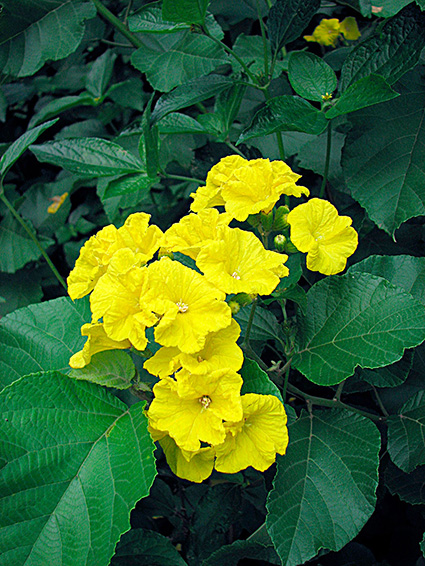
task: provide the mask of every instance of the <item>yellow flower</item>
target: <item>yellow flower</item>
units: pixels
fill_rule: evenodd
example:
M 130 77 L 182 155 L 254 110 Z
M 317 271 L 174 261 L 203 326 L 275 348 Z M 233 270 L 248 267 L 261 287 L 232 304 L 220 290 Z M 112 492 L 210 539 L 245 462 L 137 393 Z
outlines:
M 197 257 L 196 263 L 200 270 L 204 273 L 206 278 L 223 291 L 227 293 L 270 294 L 279 283 L 279 278 L 288 275 L 288 269 L 283 265 L 288 256 L 265 249 L 260 241 L 254 234 L 235 228 L 222 227 L 220 235 L 221 239 L 204 246 Z
M 302 252 L 307 253 L 307 268 L 312 271 L 318 271 L 323 274 L 330 275 L 342 272 L 346 265 L 347 258 L 353 254 L 358 244 L 358 234 L 351 226 L 352 221 L 350 217 L 344 216 L 339 216 L 336 208 L 326 200 L 314 198 L 309 201 L 294 208 L 288 215 L 287 219 L 291 229 L 291 242 Z
M 304 36 L 304 39 L 309 42 L 316 42 L 322 45 L 335 47 L 338 39 L 342 34 L 347 40 L 356 40 L 361 36 L 355 18 L 351 17 L 347 17 L 340 23 L 338 19 L 323 19 L 320 23 L 314 30 L 312 36 Z
M 82 336 L 87 336 L 88 338 L 81 351 L 78 352 L 72 356 L 69 362 L 70 367 L 77 369 L 78 368 L 82 368 L 89 364 L 93 355 L 99 352 L 114 349 L 123 349 L 130 348 L 131 344 L 128 340 L 116 341 L 109 338 L 106 334 L 102 323 L 89 323 L 83 325 L 81 329 Z
M 155 340 L 161 345 L 171 347 L 178 347 L 182 352 L 191 353 L 199 352 L 204 346 L 206 337 L 208 333 L 217 331 L 230 325 L 231 321 L 231 308 L 224 302 L 225 294 L 210 283 L 200 273 L 166 257 L 151 264 L 147 269 L 149 273 L 149 291 L 144 297 L 147 306 L 161 318 L 155 330 Z
M 152 374 L 161 377 L 169 376 L 182 367 L 193 374 L 204 374 L 218 369 L 227 368 L 237 372 L 242 367 L 243 361 L 243 354 L 241 349 L 236 343 L 240 335 L 240 328 L 236 321 L 232 320 L 229 326 L 217 332 L 209 333 L 206 337 L 204 348 L 198 352 L 191 354 L 182 353 L 178 348 L 164 347 L 159 349 L 154 356 L 150 358 L 145 362 L 143 367 Z
M 153 389 L 155 397 L 149 408 L 148 415 L 152 427 L 157 430 L 166 433 L 174 439 L 179 448 L 189 451 L 198 451 L 201 447 L 201 441 L 212 445 L 222 443 L 227 435 L 222 420 L 242 419 L 242 409 L 240 391 L 242 384 L 242 378 L 235 372 L 224 369 L 205 375 L 192 376 L 189 372 L 182 370 L 176 374 L 176 379 L 165 377 L 158 382 Z
M 217 238 L 217 228 L 221 226 L 227 226 L 233 218 L 227 213 L 221 214 L 215 209 L 209 208 L 202 210 L 197 214 L 190 214 L 182 218 L 177 224 L 173 224 L 165 233 L 164 247 L 169 250 L 175 252 L 181 252 L 195 260 L 202 246 Z
M 53 214 L 57 212 L 58 210 L 62 205 L 66 199 L 68 195 L 68 192 L 66 192 L 61 195 L 53 196 L 50 200 L 54 201 L 49 206 L 47 210 L 48 213 Z
M 248 161 L 238 155 L 232 155 L 221 159 L 219 163 L 212 167 L 207 176 L 206 185 L 198 188 L 196 192 L 190 195 L 194 200 L 191 206 L 191 210 L 195 212 L 216 206 L 225 205 L 221 195 L 221 189 L 233 173 L 236 168 L 245 166 Z
M 142 265 L 147 263 L 153 256 L 162 244 L 163 237 L 163 233 L 160 228 L 154 225 L 149 226 L 150 215 L 145 213 L 134 213 L 128 217 L 124 225 L 118 231 L 121 238 L 120 247 L 129 247 L 136 255 L 136 261 L 137 265 Z
M 246 394 L 241 397 L 243 409 L 243 419 L 238 422 L 225 422 L 227 433 L 225 441 L 221 444 L 215 446 L 217 458 L 215 464 L 217 470 L 224 473 L 235 473 L 250 466 L 260 471 L 264 471 L 275 461 L 276 453 L 284 454 L 288 443 L 288 434 L 286 425 L 287 419 L 283 404 L 273 395 Z
M 145 330 L 147 326 L 153 326 L 159 319 L 143 304 L 143 297 L 147 289 L 147 267 L 134 267 L 135 254 L 127 247 L 116 252 L 110 262 L 107 273 L 100 278 L 90 298 L 90 302 L 94 320 L 103 319 L 103 323 L 106 334 L 114 340 L 123 340 L 128 339 L 138 350 L 144 350 L 147 345 Z

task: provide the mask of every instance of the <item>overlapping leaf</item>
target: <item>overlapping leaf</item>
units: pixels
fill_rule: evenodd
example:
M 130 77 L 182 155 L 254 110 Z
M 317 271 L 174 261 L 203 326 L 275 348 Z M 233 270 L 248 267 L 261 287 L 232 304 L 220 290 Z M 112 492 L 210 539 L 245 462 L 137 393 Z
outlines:
M 273 51 L 277 52 L 285 45 L 299 37 L 299 36 L 306 27 L 320 6 L 320 0 L 277 0 L 270 10 L 268 21 L 268 29 Z

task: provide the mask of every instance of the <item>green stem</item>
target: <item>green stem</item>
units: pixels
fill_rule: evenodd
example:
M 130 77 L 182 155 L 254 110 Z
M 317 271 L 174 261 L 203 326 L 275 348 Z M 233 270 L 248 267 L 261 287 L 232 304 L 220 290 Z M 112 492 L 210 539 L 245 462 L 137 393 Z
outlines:
M 385 407 L 375 386 L 373 384 L 372 387 L 378 404 L 381 410 L 385 417 L 388 417 L 389 415 L 389 414 Z
M 340 401 L 341 396 L 346 380 L 343 380 L 343 381 L 339 383 L 337 390 L 334 397 L 337 401 Z
M 99 14 L 101 15 L 123 35 L 134 47 L 139 48 L 143 46 L 142 41 L 131 32 L 128 29 L 126 25 L 122 22 L 99 1 L 101 0 L 92 0 Z
M 344 403 L 336 399 L 327 399 L 309 395 L 303 392 L 292 385 L 288 384 L 287 390 L 294 395 L 307 401 L 311 405 L 315 404 L 321 406 L 344 409 L 361 415 L 375 422 L 383 422 L 383 417 L 355 408 Z
M 282 390 L 282 397 L 285 401 L 286 397 L 286 393 L 288 388 L 289 382 L 289 378 L 291 366 L 292 358 L 285 364 L 285 365 L 283 369 L 285 369 L 285 376 L 283 385 Z
M 19 223 L 37 247 L 48 264 L 53 273 L 58 281 L 64 288 L 67 292 L 67 286 L 65 282 L 59 273 L 44 249 L 41 245 L 37 238 L 34 234 L 30 229 L 26 223 L 17 212 L 13 206 L 8 200 L 4 194 L 0 194 L 0 198 L 9 210 L 10 212 Z
M 325 166 L 323 178 L 320 190 L 319 198 L 323 198 L 324 197 L 326 185 L 327 184 L 329 169 L 331 149 L 331 143 L 332 139 L 331 132 L 331 120 L 329 120 L 327 128 L 327 144 L 326 149 Z
M 257 304 L 257 299 L 254 299 L 251 306 L 251 309 L 247 325 L 245 336 L 243 343 L 243 345 L 249 345 L 249 339 L 254 317 Z
M 163 173 L 160 175 L 164 178 L 177 180 L 186 181 L 203 184 L 205 184 L 205 180 L 183 176 L 165 173 Z
M 233 144 L 228 140 L 224 142 L 226 143 L 225 144 L 237 154 L 246 159 L 246 157 L 243 153 L 242 151 L 241 151 Z

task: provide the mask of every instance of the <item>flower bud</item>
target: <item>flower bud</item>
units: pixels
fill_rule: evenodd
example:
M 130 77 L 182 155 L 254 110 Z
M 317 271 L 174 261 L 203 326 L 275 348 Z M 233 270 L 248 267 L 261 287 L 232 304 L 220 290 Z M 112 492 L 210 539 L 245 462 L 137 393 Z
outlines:
M 233 315 L 237 314 L 239 311 L 241 307 L 239 303 L 237 301 L 233 300 L 230 300 L 228 304 L 231 310 L 232 314 Z
M 268 212 L 270 213 L 261 212 L 260 215 L 261 219 L 261 223 L 265 232 L 268 232 L 272 230 L 274 216 L 273 211 Z
M 163 257 L 169 257 L 170 259 L 174 259 L 174 255 L 172 251 L 168 250 L 167 248 L 161 247 L 158 251 L 158 259 L 162 258 Z
M 299 251 L 293 243 L 288 239 L 285 244 L 285 249 L 284 251 L 289 254 L 294 253 L 298 253 Z
M 242 307 L 246 306 L 252 303 L 252 302 L 256 295 L 249 294 L 245 293 L 241 292 L 243 293 L 239 293 L 232 299 L 235 301 Z
M 275 236 L 274 240 L 274 244 L 275 248 L 278 252 L 282 252 L 286 251 L 285 246 L 287 239 L 283 234 L 279 234 Z
M 289 208 L 286 206 L 281 206 L 276 209 L 273 225 L 273 230 L 279 231 L 284 230 L 289 226 L 288 222 L 287 221 L 287 216 L 289 212 Z
M 261 220 L 260 218 L 260 214 L 250 214 L 247 219 L 247 222 L 252 226 L 255 228 L 259 225 Z

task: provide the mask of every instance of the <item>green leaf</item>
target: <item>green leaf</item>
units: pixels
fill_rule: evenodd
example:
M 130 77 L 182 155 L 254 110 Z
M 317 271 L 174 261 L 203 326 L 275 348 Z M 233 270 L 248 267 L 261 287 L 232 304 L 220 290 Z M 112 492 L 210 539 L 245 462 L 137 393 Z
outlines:
M 39 248 L 29 236 L 20 223 L 7 211 L 0 223 L 0 247 L 1 251 L 0 258 L 0 270 L 9 273 L 14 273 L 29 262 L 34 261 L 40 258 L 42 254 Z M 50 238 L 39 236 L 38 240 L 41 245 L 46 248 L 54 243 Z
M 35 113 L 29 122 L 29 126 L 33 127 L 39 124 L 45 120 L 53 117 L 63 112 L 80 106 L 95 105 L 93 98 L 91 95 L 84 92 L 76 96 L 72 95 L 52 100 Z
M 0 296 L 5 300 L 0 305 L 0 317 L 4 317 L 7 314 L 17 309 L 31 304 L 40 302 L 43 296 L 43 292 L 41 286 L 41 275 L 38 270 L 34 269 L 23 269 L 13 274 L 0 273 Z
M 241 394 L 254 393 L 262 395 L 274 395 L 283 403 L 282 396 L 277 386 L 272 382 L 268 376 L 258 365 L 255 361 L 245 358 L 242 369 L 239 372 L 243 379 L 243 385 Z
M 4 94 L 2 89 L 0 87 L 0 119 L 1 123 L 6 121 L 6 115 L 8 106 L 8 102 Z
M 381 75 L 389 84 L 393 84 L 401 78 L 405 73 L 416 65 L 419 59 L 422 49 L 425 45 L 425 15 L 412 3 L 401 11 L 398 15 L 385 23 L 378 33 L 374 34 L 354 47 L 346 59 L 342 68 L 339 90 L 343 92 L 352 84 L 364 77 L 374 74 Z
M 130 529 L 129 516 L 137 501 L 147 495 L 156 473 L 153 455 L 154 446 L 147 429 L 147 420 L 144 414 L 144 403 L 137 403 L 129 408 L 106 390 L 93 384 L 74 381 L 56 371 L 26 376 L 5 389 L 0 395 L 0 405 L 3 418 L 0 424 L 2 437 L 9 440 L 1 446 L 1 457 L 5 463 L 0 476 L 0 492 L 2 496 L 2 531 L 0 554 L 3 564 L 44 566 L 49 563 L 66 566 L 81 565 L 108 566 L 121 533 Z
M 258 561 L 262 564 L 270 563 L 281 566 L 281 562 L 272 545 L 266 546 L 255 541 L 247 540 L 237 540 L 231 544 L 223 546 L 208 557 L 202 564 L 202 566 L 237 566 L 243 558 L 247 558 Z
M 405 255 L 391 256 L 373 255 L 351 266 L 348 271 L 350 273 L 369 273 L 384 278 L 394 285 L 402 288 L 409 293 L 419 301 L 425 305 L 425 258 Z
M 111 566 L 130 566 L 131 564 L 139 566 L 187 566 L 187 564 L 173 545 L 170 539 L 156 532 L 150 531 L 143 529 L 134 529 L 124 534 L 117 545 L 116 552 L 111 561 Z
M 158 36 L 152 35 L 140 36 L 144 45 L 132 54 L 131 59 L 132 64 L 140 71 L 145 73 L 148 80 L 154 89 L 164 92 L 167 92 L 183 83 L 208 74 L 219 66 L 228 62 L 225 50 L 207 36 L 192 33 L 188 31 L 171 34 L 166 36 Z
M 326 118 L 331 119 L 341 115 L 356 111 L 361 109 L 367 107 L 393 99 L 399 96 L 399 93 L 395 92 L 381 76 L 377 75 L 370 75 L 357 81 L 347 88 L 335 102 L 335 103 L 326 113 Z
M 59 120 L 55 119 L 29 130 L 23 134 L 9 146 L 2 156 L 0 162 L 0 177 L 3 179 L 7 172 L 32 143 L 33 144 L 42 133 Z
M 86 90 L 96 99 L 100 99 L 105 93 L 112 76 L 114 64 L 117 56 L 112 50 L 108 50 L 94 61 L 86 79 Z
M 413 350 L 406 350 L 404 356 L 397 362 L 388 366 L 376 369 L 377 370 L 362 369 L 359 373 L 361 379 L 377 387 L 383 388 L 392 387 L 396 387 L 404 383 L 408 376 L 412 367 L 413 361 Z
M 85 29 L 84 22 L 88 19 L 95 17 L 96 11 L 94 4 L 83 0 L 38 0 L 34 2 L 26 0 L 2 0 L 2 13 L 0 21 L 0 66 L 3 74 L 21 77 L 32 75 L 42 67 L 47 60 L 58 60 L 68 56 L 76 50 L 83 37 Z
M 182 113 L 172 112 L 159 121 L 158 127 L 161 134 L 177 134 L 200 133 L 205 133 L 205 128 L 196 120 L 190 116 Z
M 54 164 L 71 172 L 86 176 L 97 177 L 119 175 L 130 173 L 141 173 L 144 165 L 130 153 L 117 144 L 100 138 L 78 138 L 49 142 L 45 144 L 31 146 L 31 150 L 39 161 Z
M 251 72 L 256 75 L 265 75 L 264 43 L 262 37 L 255 35 L 246 35 L 242 32 L 237 38 L 232 48 L 233 52 L 248 66 Z M 284 70 L 287 71 L 288 65 L 288 57 L 286 56 L 282 59 L 277 59 L 275 63 L 273 76 L 277 78 Z M 243 68 L 237 60 L 232 57 L 229 61 L 235 71 L 244 72 Z M 266 45 L 268 61 L 272 61 L 272 52 L 270 43 L 268 41 Z
M 289 60 L 288 75 L 289 80 L 296 93 L 308 100 L 322 102 L 325 95 L 330 94 L 336 89 L 337 81 L 336 75 L 330 66 L 319 57 L 309 52 L 296 51 L 291 53 Z
M 135 366 L 130 356 L 125 352 L 119 350 L 115 351 L 108 351 L 100 352 L 92 356 L 90 363 L 82 369 L 73 369 L 69 372 L 69 376 L 77 380 L 84 380 L 104 386 L 119 389 L 126 389 L 132 386 L 132 380 L 135 375 Z
M 250 335 L 250 340 L 264 343 L 268 340 L 273 339 L 271 340 L 281 339 L 281 332 L 280 327 L 276 318 L 271 312 L 263 308 L 257 306 L 252 323 Z M 250 305 L 243 308 L 235 315 L 235 318 L 241 327 L 243 336 L 245 334 L 252 306 Z
M 350 274 L 329 277 L 314 285 L 307 294 L 308 301 L 306 314 L 301 314 L 298 321 L 297 352 L 294 356 L 292 365 L 313 382 L 322 385 L 336 384 L 353 374 L 356 366 L 371 368 L 383 367 L 400 359 L 405 349 L 419 345 L 425 338 L 425 309 L 422 304 L 399 288 L 393 286 L 382 278 L 363 273 L 354 275 Z
M 366 418 L 345 410 L 314 411 L 311 415 L 304 414 L 289 428 L 290 442 L 286 455 L 278 458 L 274 486 L 268 497 L 266 525 L 270 536 L 283 564 L 287 566 L 297 566 L 314 557 L 321 548 L 337 551 L 355 537 L 372 514 L 375 504 L 375 491 L 377 487 L 380 443 L 380 434 L 374 424 Z
M 89 301 L 85 299 L 73 302 L 68 298 L 62 297 L 50 301 L 22 308 L 2 318 L 0 322 L 0 386 L 3 387 L 23 376 L 35 372 L 52 370 L 69 371 L 68 363 L 71 356 L 82 348 L 86 339 L 81 336 L 80 331 L 81 326 L 91 320 Z
M 372 12 L 371 0 L 337 0 L 337 3 L 348 6 L 352 8 L 360 13 L 365 17 L 371 18 Z M 409 1 L 411 0 L 406 0 Z
M 277 0 L 270 10 L 267 24 L 273 52 L 276 53 L 283 47 L 300 36 L 320 7 L 320 0 Z
M 153 179 L 148 177 L 146 173 L 136 173 L 127 175 L 114 179 L 107 184 L 102 199 L 107 199 L 119 196 L 129 195 L 137 192 L 143 190 L 147 192 L 153 184 L 157 182 L 157 178 Z
M 142 8 L 128 18 L 128 27 L 131 32 L 154 33 L 158 33 L 162 34 L 180 30 L 188 27 L 188 24 L 180 24 L 173 22 L 163 20 L 162 15 L 162 9 L 158 7 L 158 3 L 154 3 L 142 7 Z
M 249 127 L 243 131 L 238 140 L 237 145 L 249 139 L 280 131 L 298 131 L 317 135 L 324 131 L 327 125 L 327 121 L 323 112 L 318 110 L 305 100 L 296 96 L 286 95 L 281 95 L 268 100 L 264 106 L 255 114 Z
M 421 390 L 407 401 L 400 410 L 399 415 L 390 415 L 387 420 L 388 428 L 388 452 L 392 460 L 399 468 L 405 472 L 410 472 L 420 465 L 425 464 L 425 391 Z
M 398 98 L 357 113 L 349 117 L 353 127 L 348 134 L 342 155 L 342 163 L 347 187 L 351 195 L 366 211 L 369 217 L 380 228 L 391 234 L 404 222 L 410 218 L 425 214 L 425 190 L 423 181 L 425 157 L 425 111 L 421 100 L 425 95 L 425 85 L 421 76 L 417 73 L 413 73 L 396 85 L 401 93 Z
M 156 123 L 169 113 L 192 105 L 214 96 L 223 90 L 230 87 L 235 82 L 231 78 L 220 75 L 212 75 L 214 74 L 196 79 L 179 86 L 172 91 L 163 95 L 158 99 L 151 116 L 151 125 Z
M 383 8 L 379 13 L 379 17 L 388 18 L 393 16 L 399 12 L 403 8 L 411 2 L 411 0 L 385 0 L 384 2 L 380 1 L 379 4 L 383 5 L 379 7 Z M 420 1 L 416 1 L 417 4 L 420 5 Z
M 182 22 L 190 24 L 204 24 L 206 11 L 210 0 L 180 0 L 177 2 L 174 0 L 164 0 L 163 3 L 162 13 L 164 20 L 167 20 L 175 22 Z
M 425 479 L 425 466 L 420 466 L 408 474 L 399 469 L 390 460 L 385 471 L 385 483 L 389 490 L 394 495 L 398 495 L 402 500 L 414 505 L 425 504 L 425 495 L 424 491 Z
M 146 164 L 146 171 L 149 178 L 156 178 L 160 165 L 159 164 L 159 140 L 158 125 L 150 125 L 151 115 L 151 105 L 155 94 L 154 92 L 146 106 L 142 119 L 143 136 L 139 142 L 139 151 Z
M 216 98 L 215 107 L 215 112 L 220 118 L 222 124 L 221 133 L 221 140 L 225 141 L 229 134 L 229 132 L 238 113 L 246 90 L 246 85 L 241 85 L 235 84 L 219 93 Z

